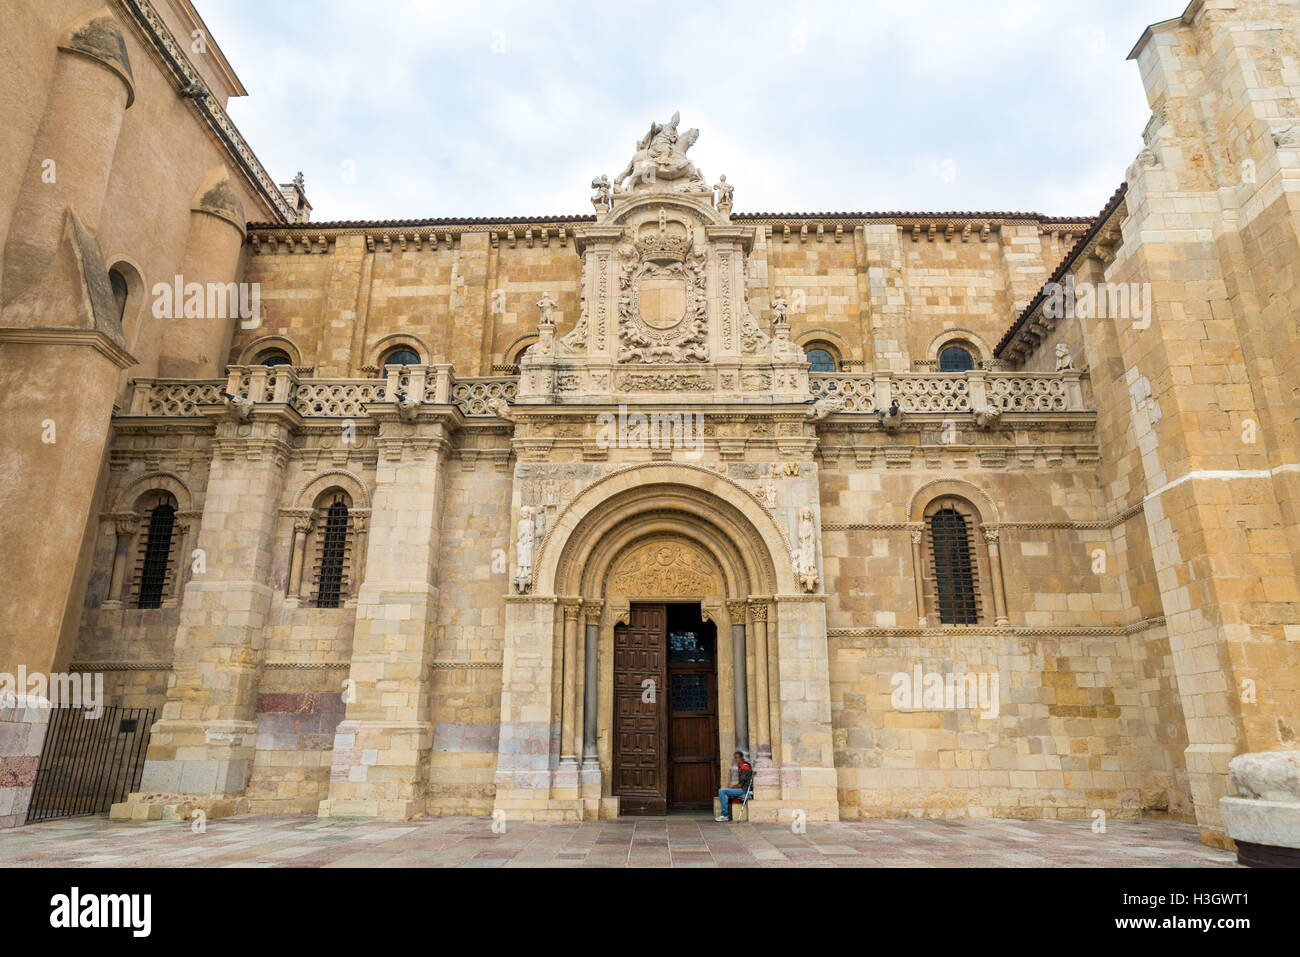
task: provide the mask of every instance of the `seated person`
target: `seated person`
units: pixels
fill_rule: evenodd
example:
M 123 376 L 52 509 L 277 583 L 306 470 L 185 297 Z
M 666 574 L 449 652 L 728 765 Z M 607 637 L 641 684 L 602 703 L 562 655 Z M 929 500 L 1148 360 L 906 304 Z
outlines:
M 730 812 L 730 803 L 732 799 L 742 799 L 749 788 L 753 773 L 752 767 L 746 760 L 742 751 L 735 751 L 733 758 L 733 770 L 738 786 L 719 788 L 720 810 L 720 816 L 714 819 L 718 822 L 727 822 L 731 821 Z

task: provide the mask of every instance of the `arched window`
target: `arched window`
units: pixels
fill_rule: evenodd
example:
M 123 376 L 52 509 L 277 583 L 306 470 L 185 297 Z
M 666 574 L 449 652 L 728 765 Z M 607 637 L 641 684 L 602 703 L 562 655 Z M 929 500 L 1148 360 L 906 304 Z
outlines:
M 962 372 L 972 370 L 975 364 L 971 352 L 966 348 L 960 345 L 950 345 L 942 349 L 939 355 L 939 372 Z
M 832 373 L 837 371 L 838 366 L 834 356 L 828 349 L 819 346 L 810 348 L 806 352 L 806 357 L 810 365 L 810 372 Z
M 293 364 L 290 356 L 282 350 L 276 349 L 272 349 L 262 353 L 257 360 L 257 364 L 269 367 L 273 367 Z
M 966 516 L 953 507 L 945 506 L 934 512 L 929 519 L 930 547 L 938 617 L 941 624 L 978 624 L 979 606 L 976 579 L 974 551 L 970 525 Z
M 338 608 L 346 595 L 349 584 L 345 573 L 349 549 L 349 509 L 346 497 L 341 493 L 336 493 L 333 500 L 324 513 L 324 523 L 319 538 L 318 558 L 315 577 L 317 586 L 316 605 L 322 608 Z
M 120 270 L 115 267 L 109 270 L 109 278 L 118 318 L 120 324 L 124 322 L 129 295 L 129 288 L 127 280 Z
M 537 343 L 538 339 L 537 335 L 529 335 L 515 341 L 507 351 L 505 358 L 505 363 L 516 367 L 513 374 L 517 374 L 518 370 L 517 368 L 526 350 L 533 345 Z
M 175 520 L 175 506 L 168 500 L 163 500 L 149 510 L 142 544 L 138 576 L 137 608 L 154 609 L 161 607 L 171 576 L 171 550 Z
M 417 353 L 408 347 L 398 347 L 388 352 L 380 362 L 380 368 L 390 365 L 417 365 L 421 363 L 421 359 Z

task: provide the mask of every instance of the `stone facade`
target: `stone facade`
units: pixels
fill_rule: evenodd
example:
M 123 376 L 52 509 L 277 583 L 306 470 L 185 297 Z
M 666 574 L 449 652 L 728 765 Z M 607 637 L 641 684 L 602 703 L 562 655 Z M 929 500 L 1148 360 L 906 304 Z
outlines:
M 1168 817 L 1197 821 L 1207 842 L 1226 841 L 1218 809 L 1234 754 L 1293 749 L 1300 715 L 1296 570 L 1300 533 L 1295 203 L 1297 18 L 1292 4 L 1206 2 L 1146 31 L 1135 51 L 1154 114 L 1127 182 L 1097 218 L 998 213 L 775 215 L 733 213 L 731 183 L 712 188 L 694 163 L 697 131 L 655 122 L 621 176 L 593 181 L 593 216 L 313 224 L 301 182 L 277 188 L 223 117 L 224 96 L 243 93 L 214 44 L 194 59 L 174 49 L 196 15 L 185 2 L 68 3 L 0 15 L 49 44 L 25 91 L 6 73 L 4 107 L 17 109 L 6 181 L 1 405 L 23 428 L 5 437 L 4 535 L 33 546 L 5 554 L 0 670 L 102 672 L 111 704 L 158 708 L 140 788 L 114 815 L 141 818 L 249 810 L 392 819 L 497 812 L 511 819 L 568 820 L 618 815 L 614 637 L 639 602 L 693 602 L 716 627 L 717 753 L 746 750 L 758 768 L 750 821 L 877 816 Z M 187 282 L 258 284 L 259 318 L 155 319 L 144 291 L 178 274 Z M 1147 316 L 1060 314 L 1051 290 L 1122 282 L 1146 291 Z M 899 687 L 946 677 L 993 683 L 982 707 L 899 699 Z M 164 130 L 178 142 L 145 217 L 123 195 L 157 162 L 149 143 Z M 88 170 L 50 205 L 39 181 L 42 158 L 75 150 Z M 969 591 L 956 613 L 946 550 L 942 521 L 959 523 Z M 175 523 L 146 595 L 152 518 L 161 507 Z M 31 736 L 9 721 L 3 762 L 31 761 Z M 43 297 L 61 296 L 69 326 L 52 327 Z M 78 441 L 41 444 L 45 418 Z M 110 267 L 126 278 L 126 303 L 112 298 Z M 972 368 L 946 371 L 955 346 Z M 38 269 L 62 278 L 34 292 Z M 810 368 L 812 349 L 835 366 Z

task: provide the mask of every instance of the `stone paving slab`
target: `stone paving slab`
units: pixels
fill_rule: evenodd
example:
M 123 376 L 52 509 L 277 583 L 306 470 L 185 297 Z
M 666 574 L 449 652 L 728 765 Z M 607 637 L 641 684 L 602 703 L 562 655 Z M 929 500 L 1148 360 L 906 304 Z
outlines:
M 30 868 L 55 866 L 178 867 L 958 867 L 970 866 L 1151 867 L 1235 867 L 1234 854 L 1201 844 L 1196 826 L 1166 821 L 1111 821 L 1105 834 L 1093 834 L 1090 821 L 1041 821 L 882 819 L 806 824 L 806 834 L 775 824 L 721 824 L 704 815 L 559 824 L 508 822 L 505 834 L 493 834 L 490 818 L 436 818 L 397 824 L 366 822 L 321 822 L 306 816 L 250 815 L 209 821 L 205 834 L 193 834 L 187 822 L 114 823 L 98 816 L 49 822 L 0 832 L 0 868 Z

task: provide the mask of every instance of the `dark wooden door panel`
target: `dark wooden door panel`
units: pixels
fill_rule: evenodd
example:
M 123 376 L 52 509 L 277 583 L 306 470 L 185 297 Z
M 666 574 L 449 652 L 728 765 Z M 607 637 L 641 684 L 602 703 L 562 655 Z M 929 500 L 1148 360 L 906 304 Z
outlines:
M 668 639 L 669 791 L 669 807 L 710 808 L 718 787 L 718 725 L 716 679 L 716 628 L 697 619 L 687 621 L 678 618 L 670 624 Z
M 664 605 L 632 605 L 628 625 L 615 628 L 614 673 L 615 718 L 614 793 L 620 797 L 621 812 L 629 814 L 663 814 L 667 805 L 667 745 L 663 701 L 665 677 L 665 643 L 666 609 Z

